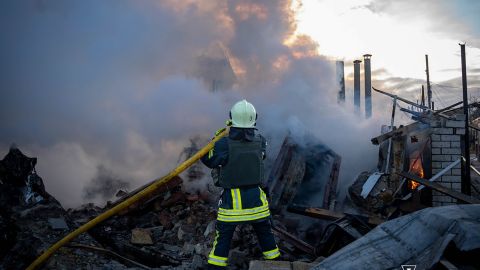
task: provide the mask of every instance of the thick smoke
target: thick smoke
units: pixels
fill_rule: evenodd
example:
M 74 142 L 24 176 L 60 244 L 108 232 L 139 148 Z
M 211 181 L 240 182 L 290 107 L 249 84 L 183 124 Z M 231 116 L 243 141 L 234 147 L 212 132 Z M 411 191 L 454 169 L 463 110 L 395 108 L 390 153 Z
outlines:
M 99 199 L 103 202 L 112 198 L 116 193 L 119 190 L 127 191 L 130 186 L 129 182 L 120 178 L 100 164 L 97 169 L 97 175 L 87 184 L 83 190 L 83 199 L 90 201 Z
M 245 97 L 256 106 L 259 113 L 258 127 L 270 141 L 269 158 L 275 157 L 285 134 L 314 134 L 342 156 L 341 185 L 345 186 L 360 171 L 375 167 L 376 149 L 368 140 L 379 132 L 379 117 L 367 121 L 353 114 L 351 107 L 341 107 L 336 104 L 335 64 L 317 54 L 317 45 L 305 36 L 295 37 L 295 20 L 290 1 L 172 1 L 5 1 L 0 4 L 0 30 L 3 34 L 0 43 L 0 82 L 2 94 L 0 101 L 0 149 L 4 154 L 12 141 L 28 154 L 39 157 L 37 170 L 45 180 L 47 189 L 69 208 L 83 202 L 83 190 L 97 179 L 99 166 L 119 179 L 126 179 L 133 188 L 164 174 L 176 166 L 179 155 L 192 137 L 197 135 L 207 139 L 223 124 L 233 103 Z M 202 73 L 198 74 L 198 59 L 213 50 L 228 56 L 236 78 L 233 88 L 214 92 Z

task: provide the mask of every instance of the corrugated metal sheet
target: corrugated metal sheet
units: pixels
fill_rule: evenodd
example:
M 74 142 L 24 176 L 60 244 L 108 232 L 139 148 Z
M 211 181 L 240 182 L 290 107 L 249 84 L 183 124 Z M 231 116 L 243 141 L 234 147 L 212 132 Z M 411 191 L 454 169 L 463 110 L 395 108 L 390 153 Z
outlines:
M 453 242 L 460 251 L 468 251 L 480 248 L 480 205 L 456 205 L 441 207 L 428 208 L 381 224 L 364 236 L 348 245 L 330 256 L 312 269 L 318 270 L 359 269 L 401 269 L 401 265 L 417 265 L 417 269 L 429 269 L 439 261 L 448 244 Z

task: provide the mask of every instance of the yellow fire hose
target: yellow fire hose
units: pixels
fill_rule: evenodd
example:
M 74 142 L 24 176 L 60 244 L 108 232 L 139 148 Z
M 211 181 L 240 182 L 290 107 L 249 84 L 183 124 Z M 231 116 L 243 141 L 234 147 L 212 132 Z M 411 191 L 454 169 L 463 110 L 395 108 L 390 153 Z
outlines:
M 27 267 L 27 270 L 31 270 L 35 269 L 41 265 L 56 251 L 67 243 L 75 238 L 82 233 L 87 231 L 95 226 L 99 223 L 105 220 L 130 206 L 130 205 L 151 194 L 158 188 L 166 183 L 192 165 L 211 150 L 216 142 L 227 134 L 228 134 L 228 128 L 225 128 L 224 130 L 213 138 L 212 141 L 200 150 L 194 155 L 182 163 L 168 174 L 156 180 L 150 185 L 138 193 L 103 213 L 81 226 L 57 242 L 49 248 L 40 256 Z

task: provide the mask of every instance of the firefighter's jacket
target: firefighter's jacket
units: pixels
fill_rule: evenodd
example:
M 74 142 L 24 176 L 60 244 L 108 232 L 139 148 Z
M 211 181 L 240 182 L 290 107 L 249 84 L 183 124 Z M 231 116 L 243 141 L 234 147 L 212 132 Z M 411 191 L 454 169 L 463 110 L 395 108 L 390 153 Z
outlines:
M 240 223 L 261 221 L 269 217 L 270 213 L 267 199 L 265 193 L 260 186 L 260 181 L 256 181 L 258 184 L 238 187 L 224 188 L 222 195 L 219 201 L 218 217 L 218 221 L 232 223 Z M 229 160 L 229 140 L 238 141 L 243 141 L 252 142 L 261 137 L 261 144 L 262 158 L 265 159 L 266 141 L 261 135 L 255 133 L 255 128 L 243 129 L 231 127 L 228 138 L 223 138 L 216 142 L 214 148 L 206 155 L 201 160 L 206 166 L 215 170 L 227 166 L 236 165 L 234 164 L 228 164 Z M 264 166 L 262 161 L 261 166 Z

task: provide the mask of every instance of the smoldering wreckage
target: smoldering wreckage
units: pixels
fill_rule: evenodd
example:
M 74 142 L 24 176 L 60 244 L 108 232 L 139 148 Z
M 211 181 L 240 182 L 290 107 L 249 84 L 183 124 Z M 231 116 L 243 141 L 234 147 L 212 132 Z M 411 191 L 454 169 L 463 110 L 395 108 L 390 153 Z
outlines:
M 480 269 L 480 180 L 479 163 L 475 157 L 467 168 L 465 149 L 472 143 L 466 135 L 471 134 L 478 140 L 479 121 L 466 116 L 460 102 L 436 111 L 424 103 L 418 104 L 374 88 L 377 92 L 390 96 L 393 100 L 391 125 L 382 126 L 381 133 L 370 142 L 378 146 L 378 164 L 376 170 L 361 172 L 348 188 L 348 196 L 344 202 L 337 201 L 338 179 L 342 158 L 325 144 L 311 136 L 300 138 L 290 135 L 286 137 L 269 171 L 267 183 L 274 232 L 281 254 L 280 261 L 261 261 L 262 253 L 251 226 L 238 226 L 233 237 L 228 269 Z M 219 195 L 214 189 L 209 192 L 188 192 L 185 187 L 204 176 L 196 161 L 212 148 L 214 140 L 201 150 L 194 139 L 182 154 L 187 159 L 167 175 L 132 191 L 118 190 L 116 201 L 110 201 L 102 208 L 91 203 L 67 210 L 46 190 L 42 178 L 34 171 L 37 159 L 26 156 L 14 145 L 0 163 L 0 269 L 206 269 L 208 256 L 215 236 L 216 207 L 208 202 Z M 399 109 L 412 115 L 413 123 L 397 127 L 393 126 L 395 113 L 400 101 L 413 107 Z M 371 93 L 365 93 L 366 117 L 371 116 Z M 359 101 L 359 74 L 355 79 L 354 99 L 356 106 Z M 340 100 L 345 98 L 344 84 L 339 93 Z M 366 90 L 370 85 L 369 72 L 366 72 Z M 468 107 L 480 108 L 480 103 L 470 103 Z M 467 171 L 473 172 L 472 177 L 467 177 Z M 366 55 L 365 61 L 369 63 L 370 55 Z M 186 170 L 183 179 L 178 175 Z
M 372 139 L 372 143 L 379 145 L 379 159 L 376 172 L 362 172 L 348 189 L 349 198 L 341 212 L 336 205 L 337 183 L 342 158 L 319 140 L 310 137 L 305 145 L 292 136 L 287 136 L 270 170 L 268 182 L 275 235 L 282 254 L 281 261 L 261 261 L 262 253 L 250 226 L 239 226 L 235 233 L 229 258 L 229 269 L 399 269 L 403 265 L 416 265 L 417 269 L 479 269 L 480 241 L 480 182 L 473 176 L 471 196 L 461 193 L 462 186 L 461 167 L 461 139 L 465 131 L 465 116 L 453 107 L 435 111 L 425 108 L 412 113 L 417 122 L 391 129 L 384 127 L 381 135 Z M 156 186 L 152 192 L 124 208 L 118 214 L 106 219 L 58 249 L 40 268 L 47 269 L 205 269 L 207 256 L 214 238 L 216 209 L 207 203 L 209 194 L 190 194 L 183 187 L 200 175 L 195 165 L 187 171 L 186 180 L 176 176 Z M 35 171 L 36 158 L 26 157 L 17 147 L 13 147 L 0 163 L 0 235 L 1 239 L 0 254 L 2 269 L 24 269 L 46 250 L 73 229 L 137 196 L 147 185 L 131 192 L 119 191 L 117 201 L 108 203 L 103 209 L 90 203 L 75 209 L 65 210 L 56 199 L 45 190 L 42 179 Z M 186 151 L 195 158 L 196 145 Z

